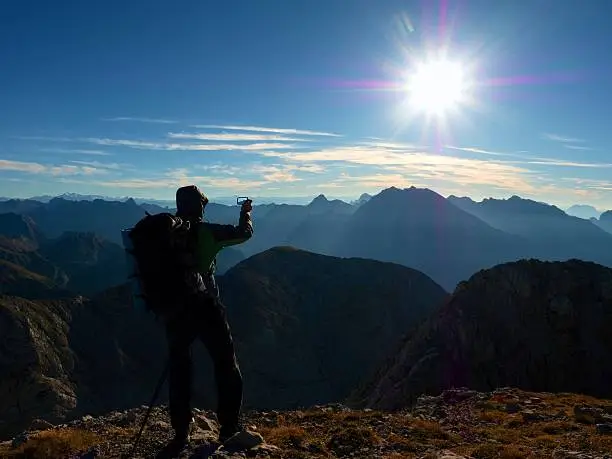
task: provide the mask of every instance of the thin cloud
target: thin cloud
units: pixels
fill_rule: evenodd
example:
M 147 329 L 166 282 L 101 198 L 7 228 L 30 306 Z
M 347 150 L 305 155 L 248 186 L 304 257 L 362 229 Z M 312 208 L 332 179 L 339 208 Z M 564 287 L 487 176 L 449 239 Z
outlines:
M 567 144 L 565 144 L 564 147 L 568 149 L 574 150 L 591 151 L 593 150 L 593 148 L 582 146 Z
M 140 179 L 136 178 L 121 180 L 94 181 L 90 180 L 84 180 L 68 178 L 60 178 L 58 181 L 65 184 L 74 184 L 105 187 L 117 189 L 157 189 L 155 188 L 165 189 L 172 185 L 172 182 L 155 179 Z
M 147 142 L 146 141 L 100 138 L 88 138 L 82 140 L 99 145 L 114 146 L 122 146 L 137 149 L 152 150 L 175 151 L 252 151 L 265 150 L 292 149 L 297 148 L 294 144 L 275 143 L 260 143 L 240 145 L 241 144 L 195 144 L 173 143 Z
M 39 137 L 17 137 L 23 140 L 38 140 L 64 142 L 80 142 L 89 143 L 102 146 L 113 146 L 126 147 L 134 149 L 149 150 L 174 151 L 250 151 L 267 150 L 296 149 L 301 147 L 297 145 L 284 143 L 267 142 L 248 144 L 230 144 L 232 143 L 212 144 L 178 143 L 164 142 L 154 142 L 139 140 L 96 138 L 92 137 L 86 138 L 46 137 Z
M 76 175 L 80 174 L 85 175 L 90 175 L 104 173 L 104 170 L 88 165 L 81 165 L 77 166 L 73 165 L 46 165 L 35 162 L 29 162 L 6 160 L 0 160 L 0 171 L 10 171 L 34 174 L 46 174 L 55 176 L 66 175 Z
M 516 156 L 516 155 L 509 153 L 493 151 L 479 148 L 471 147 L 461 147 L 449 145 L 445 145 L 445 148 L 460 151 L 475 153 L 496 156 Z
M 410 144 L 385 141 L 366 141 L 358 143 L 360 145 L 370 147 L 391 149 L 398 150 L 417 150 L 426 148 L 426 146 Z
M 544 133 L 543 135 L 542 133 L 543 138 L 553 141 L 564 143 L 580 143 L 585 142 L 585 140 L 571 137 L 548 133 Z
M 27 162 L 7 160 L 0 160 L 0 170 L 11 171 L 23 172 L 30 173 L 43 173 L 47 170 L 46 166 L 39 163 L 31 162 Z
M 231 130 L 255 132 L 263 132 L 283 134 L 318 136 L 343 137 L 341 135 L 333 133 L 318 131 L 294 129 L 278 128 L 272 128 L 256 126 L 221 125 L 193 125 L 192 128 L 203 129 L 212 129 Z
M 612 163 L 589 163 L 569 161 L 557 160 L 537 160 L 535 161 L 525 161 L 526 164 L 532 164 L 552 166 L 568 167 L 589 168 L 608 168 L 612 167 Z
M 504 161 L 504 163 L 545 165 L 552 166 L 585 168 L 612 167 L 612 164 L 608 163 L 594 163 L 574 161 L 570 161 L 557 158 L 538 157 L 522 154 L 527 152 L 523 151 L 515 153 L 508 153 L 496 152 L 469 147 L 462 147 L 446 146 L 446 148 L 463 151 L 498 156 L 507 156 L 521 159 L 521 161 Z M 586 147 L 570 145 L 564 145 L 564 147 L 575 150 L 591 150 L 590 148 Z
M 529 183 L 528 178 L 533 172 L 526 168 L 498 161 L 463 158 L 447 155 L 440 155 L 423 152 L 399 152 L 393 149 L 356 147 L 347 146 L 340 148 L 330 148 L 307 152 L 265 152 L 264 155 L 282 158 L 288 161 L 301 162 L 335 162 L 343 164 L 356 164 L 362 166 L 375 167 L 394 174 L 421 180 L 449 182 L 466 186 L 483 185 L 501 189 L 533 191 L 533 186 Z
M 63 149 L 50 148 L 46 149 L 40 149 L 41 152 L 57 153 L 68 154 L 79 154 L 97 156 L 113 156 L 113 153 L 100 150 L 76 149 Z
M 69 162 L 71 163 L 91 167 L 103 169 L 119 170 L 127 166 L 116 163 L 104 163 L 97 161 L 89 161 L 73 160 Z
M 178 121 L 163 119 L 157 119 L 137 117 L 116 117 L 112 118 L 103 118 L 102 121 L 119 122 L 140 122 L 144 123 L 165 124 L 176 124 Z
M 287 137 L 278 134 L 274 135 L 230 133 L 215 134 L 203 133 L 204 134 L 196 133 L 175 133 L 171 132 L 167 136 L 174 139 L 183 139 L 209 141 L 228 141 L 232 142 L 249 141 L 257 142 L 262 141 L 267 142 L 267 141 L 290 142 L 292 141 L 303 142 L 309 141 L 305 139 L 293 137 Z

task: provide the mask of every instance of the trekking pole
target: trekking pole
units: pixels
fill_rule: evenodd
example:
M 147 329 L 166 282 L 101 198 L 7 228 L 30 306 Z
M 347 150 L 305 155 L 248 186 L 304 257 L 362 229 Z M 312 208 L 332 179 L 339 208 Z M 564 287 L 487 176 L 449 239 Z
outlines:
M 141 437 L 145 426 L 151 413 L 154 404 L 158 396 L 162 386 L 165 381 L 169 369 L 169 365 L 170 361 L 168 357 L 164 369 L 153 394 L 146 413 L 141 425 L 138 433 L 135 437 L 133 441 L 132 451 L 128 457 L 133 457 L 138 443 Z

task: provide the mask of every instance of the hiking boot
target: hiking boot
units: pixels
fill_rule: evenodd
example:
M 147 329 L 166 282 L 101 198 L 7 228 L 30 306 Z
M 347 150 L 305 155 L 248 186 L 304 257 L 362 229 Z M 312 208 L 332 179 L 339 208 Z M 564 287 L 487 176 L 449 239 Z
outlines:
M 260 433 L 250 431 L 246 429 L 242 429 L 234 432 L 222 432 L 219 436 L 219 440 L 225 447 L 241 449 L 251 449 L 264 443 L 264 440 Z
M 156 456 L 156 459 L 168 459 L 177 457 L 189 444 L 189 434 L 177 434 L 170 442 L 169 441 Z

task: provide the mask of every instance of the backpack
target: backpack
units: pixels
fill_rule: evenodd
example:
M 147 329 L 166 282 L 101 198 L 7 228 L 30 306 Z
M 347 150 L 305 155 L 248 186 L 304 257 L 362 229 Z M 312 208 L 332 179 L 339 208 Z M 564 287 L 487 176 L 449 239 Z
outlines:
M 128 262 L 128 277 L 131 283 L 133 304 L 137 309 L 152 311 L 158 314 L 164 314 L 167 308 L 172 308 L 172 298 L 185 284 L 186 274 L 195 267 L 194 242 L 189 221 L 180 218 L 170 213 L 151 214 L 146 211 L 146 215 L 131 228 L 121 231 Z

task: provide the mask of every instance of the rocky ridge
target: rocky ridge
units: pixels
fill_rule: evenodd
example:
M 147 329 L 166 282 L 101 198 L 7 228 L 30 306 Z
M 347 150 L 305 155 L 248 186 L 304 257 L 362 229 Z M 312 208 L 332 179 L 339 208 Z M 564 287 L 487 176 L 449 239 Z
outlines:
M 460 388 L 445 391 L 438 396 L 421 396 L 412 409 L 394 413 L 372 410 L 354 410 L 339 404 L 318 406 L 299 411 L 252 411 L 244 413 L 244 421 L 250 429 L 261 434 L 267 442 L 242 451 L 221 448 L 215 441 L 219 427 L 214 413 L 195 409 L 191 446 L 179 457 L 202 458 L 240 458 L 251 457 L 284 458 L 353 458 L 488 459 L 500 458 L 567 459 L 612 459 L 612 402 L 574 394 L 531 393 L 512 388 L 500 388 L 490 392 L 479 392 Z M 113 458 L 127 457 L 132 450 L 134 435 L 138 430 L 148 407 L 144 406 L 130 410 L 113 412 L 101 417 L 85 416 L 69 423 L 54 426 L 35 419 L 30 428 L 9 441 L 0 444 L 0 456 L 8 458 L 68 457 L 81 459 L 98 457 Z M 134 458 L 153 457 L 172 436 L 166 406 L 154 407 L 135 453 Z

